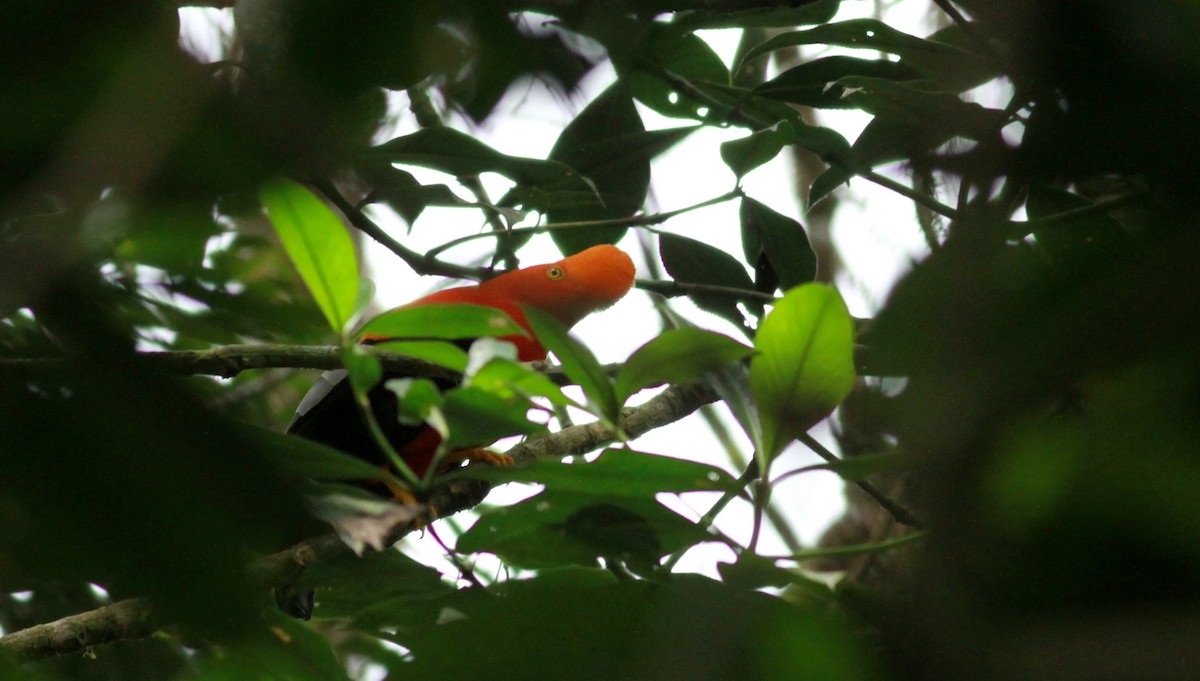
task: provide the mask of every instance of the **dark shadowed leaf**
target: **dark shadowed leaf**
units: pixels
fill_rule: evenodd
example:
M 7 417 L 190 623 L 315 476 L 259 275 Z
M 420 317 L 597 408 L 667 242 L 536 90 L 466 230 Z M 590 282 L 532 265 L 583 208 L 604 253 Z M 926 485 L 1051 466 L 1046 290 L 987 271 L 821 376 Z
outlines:
M 712 285 L 747 291 L 756 291 L 754 283 L 740 262 L 725 252 L 698 240 L 662 232 L 659 236 L 660 255 L 667 271 L 677 282 Z M 696 305 L 733 323 L 744 330 L 748 329 L 743 313 L 738 309 L 739 301 L 743 302 L 753 311 L 761 311 L 762 303 L 760 299 L 748 296 L 740 299 L 736 294 L 700 293 L 690 296 Z
M 641 209 L 646 197 L 650 180 L 650 160 L 692 132 L 695 128 L 647 131 L 626 87 L 618 84 L 611 87 L 590 103 L 563 131 L 551 151 L 549 158 L 565 164 L 587 179 L 586 183 L 577 179 L 555 185 L 542 184 L 542 189 L 552 192 L 567 191 L 580 200 L 585 197 L 580 192 L 591 189 L 593 194 L 586 203 L 551 208 L 547 213 L 551 223 L 584 221 L 630 217 Z M 614 243 L 625 231 L 624 227 L 555 230 L 552 235 L 563 254 L 572 254 L 599 243 Z
M 772 280 L 777 282 L 780 287 L 787 289 L 812 281 L 816 275 L 817 261 L 803 226 L 795 220 L 779 213 L 752 198 L 743 197 L 740 209 L 743 245 L 748 261 L 758 263 L 760 268 L 764 257 L 773 274 Z
M 672 82 L 676 80 L 690 84 L 701 82 L 729 85 L 730 73 L 722 60 L 704 40 L 691 33 L 683 33 L 664 25 L 656 25 L 639 53 L 627 65 L 617 61 L 618 70 L 627 73 L 626 78 L 633 96 L 646 105 L 663 115 L 684 118 L 719 121 L 721 112 L 713 111 L 711 105 L 697 100 L 677 88 Z
M 997 75 L 998 71 L 978 56 L 960 47 L 930 39 L 923 39 L 898 31 L 875 19 L 856 19 L 816 27 L 808 30 L 778 35 L 750 50 L 743 59 L 743 64 L 769 52 L 798 45 L 821 44 L 887 52 L 901 57 L 904 65 L 916 68 L 924 77 L 934 79 L 957 92 L 979 85 Z

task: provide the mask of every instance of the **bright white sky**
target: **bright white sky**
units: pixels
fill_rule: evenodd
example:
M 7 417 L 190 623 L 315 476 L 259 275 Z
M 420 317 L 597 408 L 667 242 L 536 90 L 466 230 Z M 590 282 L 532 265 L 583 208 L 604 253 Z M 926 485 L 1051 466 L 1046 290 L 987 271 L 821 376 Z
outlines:
M 834 237 L 847 269 L 837 283 L 853 315 L 865 317 L 875 313 L 898 277 L 927 252 L 910 201 L 863 180 L 855 180 L 842 192 L 834 221 Z M 466 120 L 452 117 L 449 122 L 505 153 L 544 159 L 567 122 L 614 79 L 611 68 L 599 67 L 584 82 L 579 92 L 568 102 L 536 83 L 511 90 L 484 127 L 472 128 Z M 693 134 L 653 163 L 650 212 L 676 209 L 724 194 L 733 188 L 735 179 L 719 159 L 719 143 L 747 135 L 743 129 L 704 129 Z M 647 294 L 636 290 L 614 307 L 582 321 L 574 331 L 604 362 L 621 362 L 656 333 L 660 326 Z M 791 478 L 774 491 L 773 498 L 804 542 L 811 545 L 842 509 L 841 481 L 831 474 L 816 472 Z M 388 210 L 371 210 L 372 217 L 410 247 L 420 251 L 484 228 L 479 212 L 471 209 L 428 208 L 411 229 Z M 708 462 L 730 469 L 730 462 L 703 420 L 696 415 L 642 437 L 633 445 L 638 450 Z M 385 309 L 420 296 L 436 284 L 435 280 L 418 277 L 386 250 L 369 241 L 366 248 L 366 271 L 376 284 L 378 302 Z M 736 201 L 681 215 L 660 228 L 701 239 L 741 257 Z M 743 178 L 748 195 L 804 223 L 802 208 L 792 190 L 791 168 L 785 154 Z M 200 54 L 214 55 L 214 22 L 228 27 L 228 15 L 220 10 L 182 9 L 185 36 Z M 889 7 L 884 19 L 895 28 L 920 36 L 929 34 L 925 1 L 902 0 Z M 853 140 L 870 118 L 859 112 L 820 112 L 818 121 Z M 744 543 L 750 536 L 749 506 L 733 504 L 716 523 L 728 535 Z M 714 574 L 714 563 L 732 557 L 726 548 L 692 550 L 678 568 Z M 682 300 L 675 308 L 698 325 L 746 340 L 729 325 Z M 548 262 L 560 257 L 547 236 L 538 236 L 522 254 L 522 263 Z M 772 469 L 775 474 L 817 462 L 816 457 L 797 445 L 783 454 Z M 703 36 L 729 63 L 738 39 L 736 31 L 713 31 Z M 714 497 L 697 493 L 671 506 L 693 519 L 708 509 Z M 491 241 L 483 238 L 446 254 L 463 262 L 487 254 Z M 876 2 L 845 2 L 839 20 L 872 15 Z M 619 244 L 635 258 L 640 279 L 649 276 L 636 238 L 632 233 Z M 641 108 L 648 129 L 687 125 Z M 760 553 L 772 555 L 788 553 L 775 535 L 768 532 L 759 544 Z M 490 500 L 501 504 L 529 494 L 513 486 L 493 492 Z M 456 188 L 453 178 L 435 172 L 409 168 L 423 182 L 442 182 Z M 729 429 L 736 437 L 743 456 L 751 456 L 750 443 L 730 417 Z M 508 188 L 502 177 L 482 178 L 493 199 Z M 416 130 L 410 116 L 401 116 L 399 126 L 380 140 Z M 814 436 L 833 447 L 826 423 L 815 428 Z M 398 110 L 405 108 L 407 98 L 397 93 L 393 105 Z M 442 551 L 427 543 L 417 551 Z M 648 399 L 653 393 L 645 392 L 632 401 Z M 588 420 L 585 414 L 576 416 L 576 423 Z

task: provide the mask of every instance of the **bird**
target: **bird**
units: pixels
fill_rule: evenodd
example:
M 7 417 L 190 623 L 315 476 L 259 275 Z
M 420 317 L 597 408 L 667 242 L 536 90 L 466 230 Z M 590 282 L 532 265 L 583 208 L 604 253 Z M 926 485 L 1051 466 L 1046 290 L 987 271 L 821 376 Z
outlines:
M 534 335 L 521 306 L 536 307 L 569 328 L 593 312 L 612 306 L 633 287 L 635 268 L 630 256 L 615 246 L 602 243 L 554 262 L 513 270 L 476 284 L 443 289 L 403 305 L 396 309 L 438 304 L 472 304 L 490 307 L 504 312 L 528 333 L 500 338 L 516 345 L 518 361 L 526 362 L 546 359 L 547 351 Z M 286 432 L 335 448 L 383 468 L 390 468 L 388 457 L 379 447 L 355 401 L 345 370 L 326 371 L 301 400 Z M 401 424 L 398 418 L 398 397 L 380 384 L 368 393 L 371 408 L 389 444 L 419 478 L 428 472 L 441 441 L 441 435 L 430 426 Z M 512 464 L 511 458 L 485 448 L 489 443 L 478 443 L 482 446 L 450 452 L 438 468 L 456 465 L 467 459 L 499 465 Z M 281 589 L 275 593 L 280 607 L 294 616 L 308 620 L 313 609 L 313 592 Z M 386 495 L 403 504 L 415 501 L 410 491 L 397 485 L 378 482 L 386 487 Z M 396 339 L 375 335 L 364 335 L 359 342 L 376 344 Z M 452 381 L 434 381 L 444 390 L 453 387 Z M 383 379 L 404 378 L 404 374 L 386 373 Z M 468 346 L 473 338 L 461 342 Z

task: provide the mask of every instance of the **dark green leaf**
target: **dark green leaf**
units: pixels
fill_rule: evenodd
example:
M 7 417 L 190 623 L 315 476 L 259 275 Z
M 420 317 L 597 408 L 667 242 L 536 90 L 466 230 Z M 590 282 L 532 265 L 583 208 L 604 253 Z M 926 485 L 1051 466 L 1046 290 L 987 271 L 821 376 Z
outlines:
M 355 314 L 359 288 L 359 271 L 352 240 L 341 221 L 327 206 L 302 185 L 285 179 L 277 179 L 264 184 L 259 195 L 281 241 L 315 300 L 333 329 L 341 335 Z
M 716 467 L 696 462 L 623 449 L 612 448 L 607 450 L 592 463 L 571 463 L 542 459 L 525 466 L 500 469 L 481 468 L 464 472 L 471 477 L 486 479 L 495 483 L 508 482 L 541 483 L 550 491 L 653 499 L 657 493 L 678 493 L 692 491 L 728 491 L 736 487 L 736 483 L 728 473 Z
M 515 565 L 531 568 L 542 568 L 573 564 L 592 566 L 603 556 L 647 562 L 697 543 L 714 540 L 704 530 L 653 500 L 622 496 L 558 493 L 548 491 L 511 506 L 500 508 L 484 514 L 472 528 L 458 538 L 457 549 L 461 551 L 494 553 Z M 623 540 L 621 534 L 633 535 L 633 539 Z
M 815 179 L 809 190 L 806 207 L 810 209 L 835 190 L 845 184 L 853 177 L 853 173 L 841 167 L 833 166 L 828 168 Z
M 350 480 L 377 479 L 389 475 L 377 466 L 333 448 L 301 437 L 291 436 L 246 424 L 237 424 L 241 436 L 266 458 L 269 463 L 285 474 L 298 480 L 310 479 L 321 480 Z
M 305 571 L 301 580 L 295 586 L 316 587 L 316 616 L 323 618 L 350 618 L 362 610 L 385 599 L 423 599 L 453 591 L 453 587 L 445 582 L 437 570 L 417 562 L 394 547 L 381 551 L 366 551 L 361 557 L 346 553 L 314 564 Z
M 778 35 L 750 50 L 743 59 L 743 64 L 771 51 L 799 45 L 820 44 L 866 49 L 887 52 L 902 57 L 902 64 L 916 68 L 923 77 L 935 80 L 954 91 L 961 91 L 981 84 L 998 75 L 998 71 L 973 53 L 956 46 L 928 39 L 921 39 L 896 30 L 876 19 L 856 19 L 816 27 L 808 30 Z
M 525 330 L 502 311 L 488 306 L 457 303 L 422 305 L 398 308 L 382 314 L 369 321 L 359 333 L 360 337 L 367 337 L 371 339 L 406 339 L 419 340 L 440 339 L 447 340 L 493 336 L 528 336 Z
M 388 162 L 431 168 L 460 177 L 477 175 L 488 171 L 499 173 L 521 184 L 549 184 L 563 181 L 574 176 L 570 168 L 553 161 L 511 156 L 500 153 L 471 136 L 447 127 L 442 126 L 423 129 L 415 133 L 394 139 L 373 148 L 367 153 Z
M 741 202 L 740 213 L 743 243 L 748 261 L 757 263 L 759 268 L 770 266 L 773 280 L 781 287 L 787 289 L 812 281 L 816 275 L 817 261 L 803 226 L 798 222 L 773 210 L 752 198 L 744 197 Z
M 611 423 L 616 423 L 620 407 L 611 381 L 593 354 L 586 347 L 570 336 L 563 325 L 544 311 L 531 306 L 522 306 L 528 321 L 537 338 L 547 350 L 554 353 L 562 364 L 564 372 L 582 389 L 599 416 Z
M 882 80 L 913 80 L 920 77 L 920 73 L 905 65 L 885 60 L 870 60 L 841 56 L 832 56 L 805 63 L 787 70 L 775 78 L 754 89 L 755 94 L 795 104 L 824 108 L 858 108 L 860 105 L 846 98 L 844 89 L 833 87 L 832 83 L 848 77 L 866 77 Z
M 368 353 L 362 346 L 355 344 L 343 350 L 342 355 L 342 360 L 352 386 L 357 394 L 364 394 L 380 382 L 383 375 L 382 369 L 378 359 Z
M 739 180 L 752 170 L 774 159 L 782 148 L 791 142 L 794 132 L 786 121 L 781 121 L 770 127 L 753 132 L 747 137 L 722 143 L 720 147 L 721 158 Z
M 550 192 L 567 191 L 577 198 L 583 190 L 592 189 L 595 194 L 589 205 L 553 208 L 547 213 L 551 223 L 612 219 L 632 216 L 643 207 L 650 181 L 650 160 L 692 132 L 695 128 L 646 131 L 627 88 L 617 83 L 590 103 L 563 131 L 551 151 L 549 158 L 567 165 L 589 181 L 589 185 L 578 179 L 555 185 L 542 184 L 542 188 Z M 614 243 L 625 233 L 624 226 L 590 229 L 556 230 L 551 234 L 562 252 L 569 255 L 599 243 Z
M 853 325 L 845 305 L 837 291 L 829 286 L 814 283 L 796 287 L 779 300 L 760 325 L 755 340 L 756 355 L 751 360 L 750 383 L 758 407 L 763 436 L 762 450 L 758 455 L 768 461 L 777 455 L 796 437 L 805 432 L 837 407 L 852 388 L 855 377 L 853 358 Z
M 691 33 L 681 33 L 673 27 L 654 25 L 651 36 L 643 45 L 641 51 L 628 66 L 617 62 L 618 70 L 622 72 L 633 96 L 662 115 L 719 122 L 723 113 L 714 111 L 710 105 L 696 100 L 685 92 L 681 92 L 671 81 L 676 79 L 686 83 L 707 82 L 727 85 L 730 81 L 729 70 L 721 59 L 704 40 Z
M 673 23 L 677 28 L 693 30 L 720 28 L 769 28 L 819 24 L 829 21 L 837 12 L 842 0 L 816 0 L 793 7 L 786 7 L 767 6 L 735 10 L 724 9 L 704 10 L 694 10 L 680 13 Z
M 660 255 L 667 271 L 677 282 L 713 285 L 748 291 L 755 291 L 754 283 L 741 263 L 728 253 L 697 240 L 662 232 L 659 236 Z M 738 308 L 739 301 L 744 302 L 753 311 L 762 309 L 762 301 L 755 297 L 739 298 L 735 295 L 708 293 L 696 293 L 690 297 L 699 307 L 724 318 L 743 329 L 747 328 L 744 315 Z
M 622 367 L 616 379 L 617 400 L 623 404 L 631 395 L 643 389 L 669 383 L 677 383 L 695 378 L 705 372 L 748 356 L 752 349 L 724 335 L 695 328 L 670 329 L 642 346 L 632 354 Z
M 504 213 L 506 218 L 514 222 L 518 221 L 524 216 L 519 212 L 511 209 L 464 199 L 457 195 L 445 184 L 423 185 L 410 173 L 393 167 L 388 163 L 382 163 L 383 168 L 375 171 L 367 178 L 371 181 L 373 190 L 366 201 L 384 201 L 398 212 L 411 226 L 427 206 L 441 206 L 475 208 L 483 208 Z M 370 166 L 364 163 L 360 166 Z
M 804 610 L 768 595 L 733 589 L 698 575 L 679 575 L 665 583 L 601 581 L 597 571 L 557 570 L 528 579 L 508 581 L 487 589 L 467 589 L 421 604 L 394 608 L 394 619 L 379 621 L 413 656 L 404 677 L 435 680 L 472 679 L 514 680 L 528 678 L 529 660 L 536 659 L 540 678 L 587 680 L 645 678 L 647 647 L 686 655 L 661 664 L 673 671 L 697 669 L 701 677 L 715 679 L 818 679 L 822 681 L 864 681 L 871 677 L 871 657 L 836 619 Z M 472 642 L 471 655 L 454 655 L 465 640 Z M 562 576 L 588 575 L 586 579 L 565 580 Z

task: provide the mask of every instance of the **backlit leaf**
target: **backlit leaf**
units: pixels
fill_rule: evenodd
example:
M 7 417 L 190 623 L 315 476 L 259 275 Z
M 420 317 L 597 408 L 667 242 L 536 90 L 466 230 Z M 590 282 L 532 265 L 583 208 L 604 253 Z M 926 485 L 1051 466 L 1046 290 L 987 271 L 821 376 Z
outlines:
M 837 291 L 829 286 L 814 283 L 800 286 L 788 291 L 761 323 L 755 339 L 756 354 L 751 361 L 750 384 L 758 406 L 763 435 L 763 451 L 758 454 L 768 461 L 779 453 L 796 437 L 806 431 L 830 413 L 845 397 L 853 386 L 855 371 L 853 360 L 853 324 L 845 305 Z
M 307 189 L 298 183 L 280 178 L 268 182 L 260 189 L 260 198 L 283 245 L 313 297 L 333 329 L 340 335 L 354 316 L 359 290 L 359 270 L 352 240 L 341 220 L 321 201 Z

